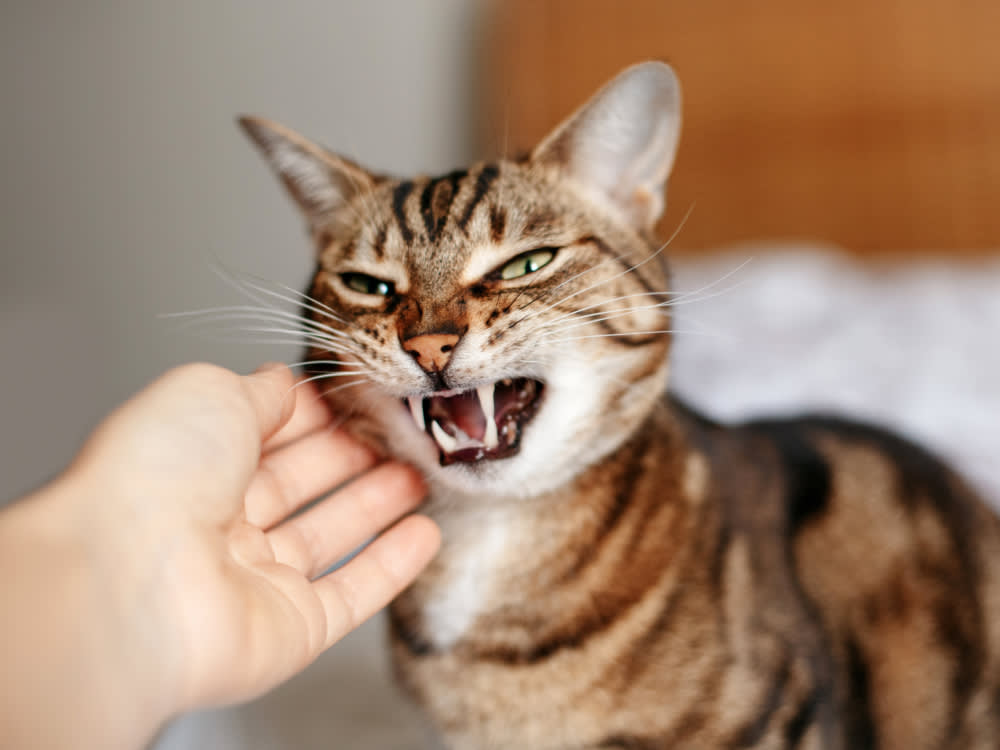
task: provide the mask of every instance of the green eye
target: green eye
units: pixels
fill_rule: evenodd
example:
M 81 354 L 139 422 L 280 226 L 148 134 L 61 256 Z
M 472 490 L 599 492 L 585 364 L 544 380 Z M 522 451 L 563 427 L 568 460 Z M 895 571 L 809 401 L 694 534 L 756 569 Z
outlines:
M 390 282 L 379 279 L 365 274 L 349 272 L 341 274 L 341 279 L 347 287 L 362 294 L 377 296 L 388 297 L 394 294 L 394 285 Z
M 555 255 L 555 249 L 547 248 L 540 248 L 518 255 L 500 269 L 499 277 L 504 280 L 515 279 L 537 271 L 552 261 Z

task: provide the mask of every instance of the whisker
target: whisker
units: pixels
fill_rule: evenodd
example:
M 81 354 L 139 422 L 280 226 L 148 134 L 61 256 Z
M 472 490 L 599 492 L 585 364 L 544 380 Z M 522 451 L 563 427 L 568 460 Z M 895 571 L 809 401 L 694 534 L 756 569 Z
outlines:
M 236 342 L 241 344 L 256 345 L 270 345 L 293 346 L 298 348 L 302 347 L 304 342 L 300 339 L 288 339 L 265 337 L 252 337 L 228 335 L 224 335 L 224 332 L 195 332 L 194 335 L 203 340 L 211 341 Z M 325 345 L 321 347 L 318 348 L 328 349 L 329 347 Z M 346 349 L 341 353 L 350 353 Z M 234 333 L 240 333 L 239 330 Z
M 734 275 L 743 269 L 756 259 L 752 255 L 735 267 L 720 277 L 698 289 L 686 292 L 673 302 L 680 304 L 686 304 L 711 298 L 712 297 L 705 297 L 694 300 L 685 299 L 700 294 L 716 286 Z M 746 283 L 745 280 L 739 282 L 735 285 L 713 294 L 712 296 L 728 292 Z
M 236 341 L 249 344 L 277 344 L 301 347 L 308 344 L 329 351 L 348 354 L 356 354 L 356 347 L 349 346 L 352 342 L 348 340 L 333 339 L 317 334 L 310 334 L 295 330 L 249 326 L 221 326 L 213 328 L 192 329 L 191 334 L 207 340 L 224 341 Z M 248 333 L 253 334 L 273 334 L 265 336 L 251 337 L 243 335 Z
M 538 329 L 553 327 L 569 319 L 581 319 L 580 325 L 595 323 L 620 317 L 634 311 L 651 310 L 699 303 L 729 293 L 747 283 L 746 279 L 738 281 L 724 288 L 708 293 L 704 293 L 733 276 L 753 261 L 752 256 L 729 272 L 698 289 L 685 292 L 644 292 L 621 296 L 600 301 L 539 324 Z M 648 296 L 673 296 L 673 298 L 654 304 L 579 315 L 580 312 L 609 303 Z M 577 326 L 570 325 L 564 327 L 560 326 L 560 330 L 566 330 Z M 600 315 L 608 315 L 601 319 Z
M 647 306 L 593 313 L 583 316 L 574 321 L 564 321 L 553 329 L 555 333 L 572 330 L 583 327 L 621 318 L 640 311 L 654 310 L 665 318 L 669 318 L 668 314 L 664 312 L 657 305 Z M 543 323 L 535 330 L 542 330 L 552 327 Z
M 278 310 L 262 310 L 250 308 L 229 307 L 231 308 L 213 308 L 183 313 L 168 314 L 168 317 L 179 318 L 187 318 L 182 325 L 186 329 L 222 322 L 243 321 L 280 324 L 292 322 L 304 325 L 302 329 L 284 329 L 283 333 L 319 336 L 345 343 L 354 343 L 352 337 L 345 333 L 308 319 Z
M 661 329 L 657 330 L 651 330 L 633 331 L 618 333 L 612 333 L 567 337 L 551 338 L 550 341 L 562 343 L 590 339 L 622 337 L 627 336 L 650 336 L 660 334 L 671 334 L 688 335 L 692 334 L 711 335 L 709 332 L 677 329 Z
M 538 325 L 536 330 L 557 326 L 557 330 L 567 330 L 577 327 L 597 323 L 622 317 L 633 313 L 645 311 L 659 311 L 663 316 L 668 315 L 663 310 L 685 304 L 692 304 L 704 301 L 730 292 L 745 283 L 741 281 L 722 290 L 681 302 L 677 300 L 667 300 L 656 304 L 644 305 L 593 312 L 582 315 L 570 313 L 553 320 L 543 322 Z M 611 299 L 609 302 L 622 300 L 631 297 L 646 297 L 646 293 Z M 577 323 L 567 323 L 566 321 L 580 321 Z
M 308 303 L 307 308 L 318 314 L 325 314 L 326 316 L 343 323 L 350 323 L 342 317 L 333 309 L 310 295 L 295 289 L 279 282 L 266 282 L 266 280 L 260 280 L 268 283 L 272 283 L 279 288 L 290 293 L 294 296 L 290 298 L 284 297 L 279 297 L 295 304 Z
M 353 376 L 357 377 L 358 373 L 322 373 L 303 379 L 297 382 L 291 387 L 290 391 L 312 382 L 346 376 Z
M 579 295 L 587 292 L 618 279 L 638 269 L 658 257 L 673 241 L 686 223 L 694 208 L 694 204 L 692 204 L 674 231 L 666 241 L 660 245 L 657 250 L 642 260 L 628 267 L 617 274 L 571 293 L 541 309 L 532 314 L 543 314 L 548 311 Z
M 328 306 L 306 294 L 292 290 L 283 285 L 277 284 L 281 288 L 291 291 L 295 296 L 291 297 L 277 292 L 262 285 L 268 283 L 274 283 L 246 273 L 238 273 L 221 265 L 215 270 L 229 283 L 233 285 L 245 295 L 269 308 L 274 309 L 273 305 L 261 300 L 249 291 L 252 290 L 300 307 L 304 308 L 321 316 L 330 318 L 340 323 L 350 323 Z
M 550 294 L 584 275 L 600 268 L 606 263 L 612 262 L 612 260 L 622 260 L 621 255 L 614 258 L 606 258 L 595 265 L 589 266 L 553 287 L 549 289 L 543 289 L 537 294 L 533 296 L 523 305 L 518 310 L 524 310 L 546 294 Z M 515 321 L 515 325 L 525 318 L 523 317 Z
M 252 319 L 290 321 L 317 328 L 327 333 L 347 336 L 344 332 L 317 321 L 304 317 L 297 313 L 272 307 L 258 307 L 247 305 L 233 305 L 199 309 L 197 310 L 160 314 L 161 318 L 194 319 L 203 318 L 207 320 L 218 319 Z
M 341 369 L 349 367 L 357 368 L 362 367 L 370 371 L 369 367 L 363 363 L 351 361 L 335 360 L 323 359 L 325 360 L 307 360 L 290 363 L 288 367 L 306 367 L 320 365 L 336 366 Z
M 258 326 L 244 325 L 246 326 L 231 326 L 229 330 L 242 331 L 249 333 L 268 333 L 281 334 L 293 336 L 301 336 L 302 341 L 307 341 L 320 342 L 340 346 L 344 346 L 352 343 L 350 339 L 330 336 L 326 334 L 316 331 L 302 331 L 295 329 L 291 329 L 278 327 Z
M 545 322 L 540 325 L 545 325 L 554 324 L 569 318 L 580 317 L 579 313 L 604 305 L 616 302 L 637 298 L 667 296 L 674 296 L 682 293 L 674 292 L 640 292 L 601 300 L 569 312 Z M 673 303 L 672 299 L 649 306 L 629 308 L 630 309 L 649 309 L 653 307 L 665 307 Z
M 332 388 L 323 390 L 320 395 L 326 397 L 346 388 L 355 387 L 363 384 L 367 380 L 364 378 L 360 378 L 355 382 L 344 383 Z

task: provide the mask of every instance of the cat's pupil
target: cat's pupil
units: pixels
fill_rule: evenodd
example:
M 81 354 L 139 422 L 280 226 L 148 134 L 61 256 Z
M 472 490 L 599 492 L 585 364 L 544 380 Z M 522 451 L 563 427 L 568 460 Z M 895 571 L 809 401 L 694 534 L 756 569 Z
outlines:
M 366 274 L 356 273 L 343 273 L 342 278 L 346 286 L 353 290 L 363 294 L 382 296 L 388 296 L 392 295 L 394 291 L 394 287 L 392 283 L 371 276 Z

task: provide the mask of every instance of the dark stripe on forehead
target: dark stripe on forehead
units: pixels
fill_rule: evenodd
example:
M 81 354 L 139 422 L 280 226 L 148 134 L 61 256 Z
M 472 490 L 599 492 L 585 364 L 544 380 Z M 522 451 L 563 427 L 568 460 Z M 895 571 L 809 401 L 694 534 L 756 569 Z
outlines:
M 444 176 L 428 180 L 421 193 L 420 200 L 420 210 L 429 242 L 436 242 L 446 226 L 454 200 L 460 189 L 460 184 L 467 176 L 467 170 L 456 170 Z
M 421 215 L 423 219 L 428 241 L 434 242 L 435 228 L 435 219 L 432 209 L 432 201 L 435 190 L 439 183 L 439 179 L 429 179 L 421 192 L 419 202 Z
M 385 246 L 388 229 L 387 225 L 382 225 L 378 231 L 372 243 L 372 249 L 377 259 L 382 260 L 385 254 Z
M 405 202 L 407 198 L 414 189 L 414 183 L 411 181 L 403 181 L 397 185 L 393 192 L 392 205 L 395 218 L 405 244 L 410 245 L 413 239 L 413 230 L 409 227 L 405 213 Z
M 550 210 L 542 210 L 533 214 L 526 222 L 523 230 L 524 234 L 533 234 L 543 232 L 548 229 L 551 229 L 556 222 L 557 218 L 556 214 Z
M 356 239 L 352 237 L 341 244 L 340 254 L 343 259 L 348 260 L 354 258 L 357 247 Z
M 493 182 L 498 178 L 500 170 L 497 166 L 488 164 L 482 168 L 477 177 L 473 193 L 457 225 L 460 230 L 465 232 L 468 224 L 477 206 L 483 199 Z
M 507 211 L 501 206 L 494 206 L 490 212 L 490 233 L 492 241 L 498 244 L 502 241 L 504 237 L 507 218 Z

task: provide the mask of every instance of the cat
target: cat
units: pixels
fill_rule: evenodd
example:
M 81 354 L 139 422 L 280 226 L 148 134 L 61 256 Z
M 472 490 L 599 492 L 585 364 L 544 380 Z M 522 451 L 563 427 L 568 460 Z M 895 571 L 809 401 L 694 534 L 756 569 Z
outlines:
M 390 631 L 396 673 L 449 748 L 538 750 L 775 748 L 912 750 L 1000 748 L 1000 521 L 959 477 L 926 450 L 876 427 L 823 416 L 723 425 L 695 412 L 667 390 L 672 297 L 663 246 L 653 238 L 681 129 L 680 87 L 670 66 L 652 61 L 624 70 L 521 159 L 482 163 L 438 177 L 399 180 L 373 173 L 270 121 L 243 117 L 241 123 L 303 211 L 319 259 L 302 314 L 313 376 L 329 378 L 328 401 L 365 440 L 421 469 L 432 488 L 427 510 L 443 528 L 444 548 L 425 573 L 390 606 Z

